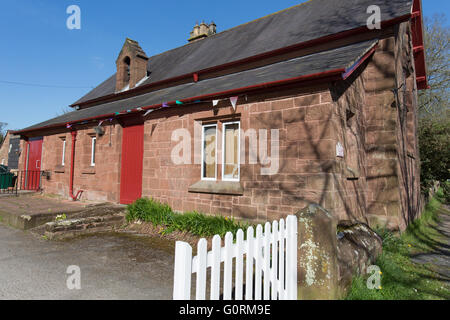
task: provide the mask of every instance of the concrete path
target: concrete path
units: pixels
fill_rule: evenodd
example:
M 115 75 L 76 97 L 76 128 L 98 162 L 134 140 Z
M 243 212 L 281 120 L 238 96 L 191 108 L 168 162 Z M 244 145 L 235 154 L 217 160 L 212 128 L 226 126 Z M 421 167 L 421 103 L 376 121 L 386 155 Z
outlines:
M 172 295 L 173 279 L 174 244 L 163 240 L 155 240 L 132 235 L 116 234 L 111 234 L 87 236 L 64 242 L 53 242 L 37 238 L 29 233 L 11 228 L 0 224 L 0 299 L 39 299 L 48 300 L 71 299 L 75 300 L 84 299 L 121 299 L 144 300 L 171 299 Z M 72 265 L 79 266 L 81 273 L 81 290 L 69 290 L 66 285 L 68 280 L 67 268 Z
M 442 240 L 437 241 L 430 239 L 427 240 L 433 248 L 433 252 L 427 253 L 423 253 L 415 255 L 412 259 L 414 262 L 421 263 L 427 263 L 431 264 L 441 280 L 446 283 L 450 285 L 450 206 L 444 206 L 441 210 L 439 217 L 440 222 L 436 229 L 442 236 Z

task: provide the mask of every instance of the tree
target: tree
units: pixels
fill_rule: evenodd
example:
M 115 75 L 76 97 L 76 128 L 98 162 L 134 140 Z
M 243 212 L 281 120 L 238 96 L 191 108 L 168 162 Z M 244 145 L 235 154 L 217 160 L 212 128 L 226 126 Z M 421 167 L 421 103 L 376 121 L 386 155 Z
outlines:
M 3 129 L 6 128 L 7 124 L 8 123 L 0 122 L 0 123 L 0 147 L 1 147 L 5 138 L 6 134 L 5 130 Z
M 427 191 L 432 185 L 434 181 L 439 181 L 444 182 L 450 179 L 450 120 L 448 117 L 438 118 L 429 117 L 421 120 L 421 123 L 419 129 L 419 145 L 421 160 L 421 182 L 423 191 Z
M 450 37 L 450 28 L 446 23 L 446 17 L 444 13 L 440 15 L 435 15 L 431 18 L 425 18 L 424 37 L 424 41 L 427 70 L 427 76 L 430 89 L 419 91 L 419 113 L 421 117 L 448 115 L 449 105 L 450 59 L 449 61 Z
M 422 190 L 426 192 L 431 186 L 434 181 L 439 181 L 443 182 L 450 178 L 450 119 L 449 96 L 449 84 L 450 80 L 449 59 L 450 28 L 446 24 L 446 19 L 445 15 L 435 15 L 431 19 L 425 18 L 424 36 L 426 53 L 427 73 L 430 89 L 419 91 L 419 145 L 421 161 L 421 178 Z

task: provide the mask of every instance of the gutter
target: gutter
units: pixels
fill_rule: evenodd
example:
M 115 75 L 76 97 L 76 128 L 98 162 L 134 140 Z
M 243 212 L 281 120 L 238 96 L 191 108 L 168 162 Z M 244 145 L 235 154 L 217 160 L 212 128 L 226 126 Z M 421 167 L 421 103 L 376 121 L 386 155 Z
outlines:
M 71 131 L 72 139 L 71 158 L 70 175 L 69 190 L 69 194 L 73 201 L 76 201 L 83 191 L 84 190 L 79 190 L 75 196 L 73 194 L 73 188 L 74 172 L 75 152 L 75 148 L 77 133 L 77 131 Z

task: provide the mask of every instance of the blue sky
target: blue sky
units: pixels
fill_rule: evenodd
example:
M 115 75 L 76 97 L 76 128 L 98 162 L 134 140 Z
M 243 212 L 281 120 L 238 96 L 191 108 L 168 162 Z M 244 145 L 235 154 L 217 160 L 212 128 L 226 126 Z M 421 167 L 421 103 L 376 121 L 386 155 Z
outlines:
M 217 25 L 219 32 L 305 1 L 285 0 L 239 0 L 213 1 L 209 0 L 181 1 L 168 0 L 164 1 L 143 0 L 115 1 L 93 0 L 76 1 L 54 0 L 18 0 L 16 1 L 3 1 L 0 13 L 1 46 L 0 55 L 0 122 L 8 122 L 8 129 L 20 129 L 56 116 L 62 113 L 62 109 L 75 101 L 115 72 L 115 61 L 126 37 L 137 40 L 146 53 L 150 56 L 185 44 L 195 22 L 204 20 L 209 23 L 212 19 Z M 424 13 L 427 17 L 437 13 L 450 12 L 450 0 L 423 0 Z M 69 16 L 66 12 L 66 8 L 74 3 L 81 8 L 81 30 L 68 30 L 65 22 Z M 35 86 L 5 83 L 5 81 L 39 85 Z M 44 87 L 45 85 L 58 86 L 58 88 Z

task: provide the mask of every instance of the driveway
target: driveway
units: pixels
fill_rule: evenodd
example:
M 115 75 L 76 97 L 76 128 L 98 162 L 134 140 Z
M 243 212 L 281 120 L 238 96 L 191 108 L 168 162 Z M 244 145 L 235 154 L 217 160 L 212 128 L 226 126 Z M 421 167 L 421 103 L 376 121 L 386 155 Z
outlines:
M 57 300 L 61 299 L 78 300 L 104 299 L 109 300 L 120 299 L 143 300 L 171 299 L 173 282 L 174 243 L 159 239 L 154 239 L 126 234 L 112 234 L 93 235 L 62 242 L 52 242 L 44 239 L 40 239 L 29 233 L 11 228 L 0 224 L 0 299 L 30 299 Z M 78 266 L 80 271 L 81 290 L 67 288 L 67 279 L 75 274 L 67 274 L 68 266 Z

